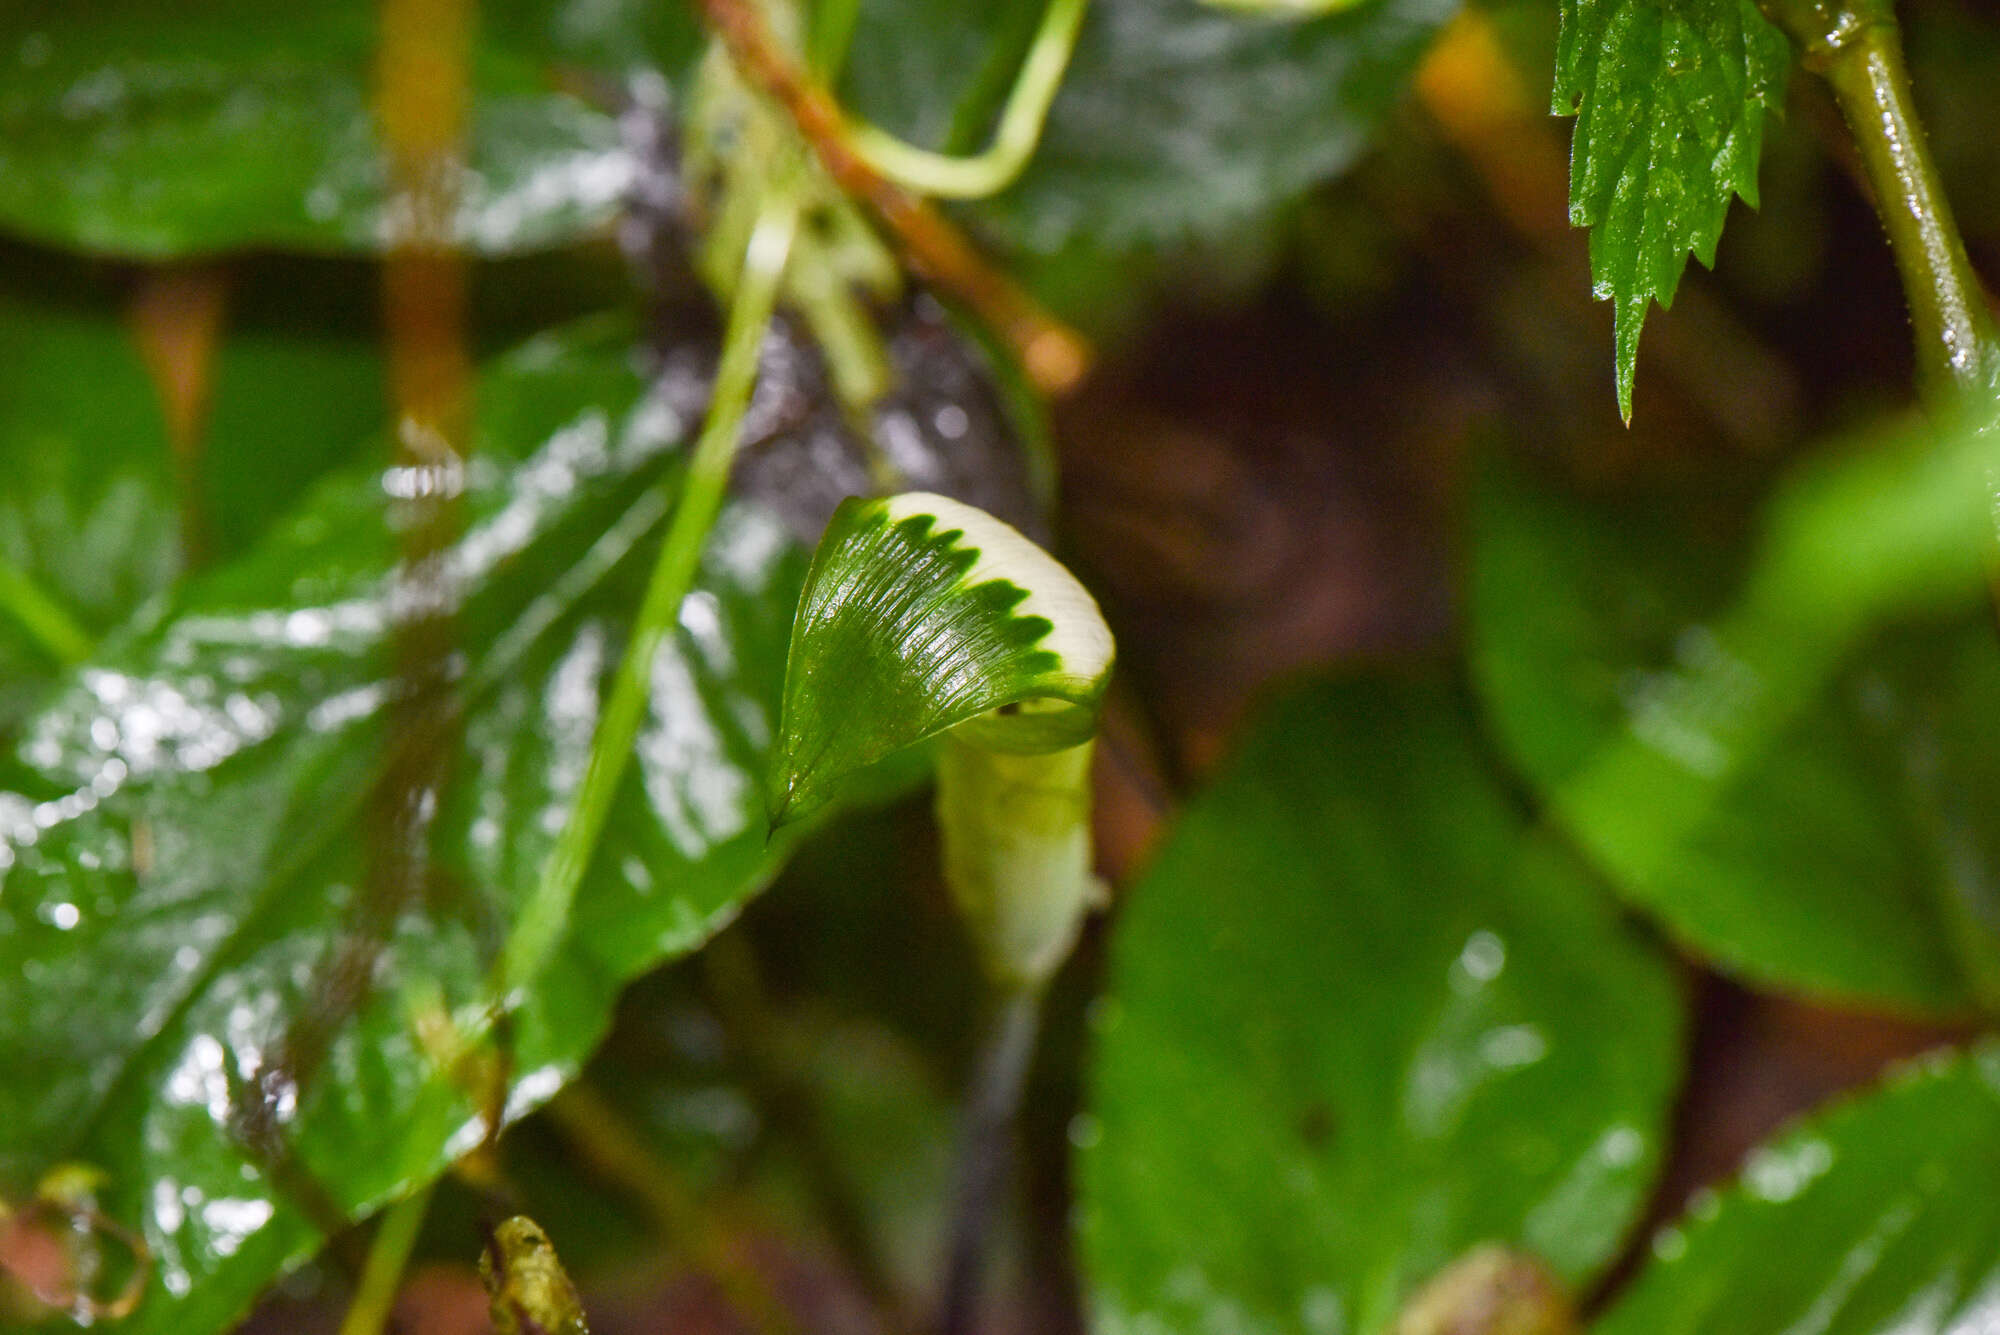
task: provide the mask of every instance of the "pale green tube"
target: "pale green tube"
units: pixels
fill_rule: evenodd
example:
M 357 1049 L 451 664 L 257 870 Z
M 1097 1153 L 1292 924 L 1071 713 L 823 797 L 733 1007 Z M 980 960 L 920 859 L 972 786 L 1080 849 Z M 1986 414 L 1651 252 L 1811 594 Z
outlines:
M 954 734 L 945 736 L 938 759 L 936 809 L 943 841 L 943 875 L 990 978 L 1002 988 L 1038 988 L 1055 972 L 1075 944 L 1085 914 L 1101 900 L 1101 886 L 1092 869 L 1090 768 L 1094 741 L 1044 754 L 1014 754 L 975 747 Z

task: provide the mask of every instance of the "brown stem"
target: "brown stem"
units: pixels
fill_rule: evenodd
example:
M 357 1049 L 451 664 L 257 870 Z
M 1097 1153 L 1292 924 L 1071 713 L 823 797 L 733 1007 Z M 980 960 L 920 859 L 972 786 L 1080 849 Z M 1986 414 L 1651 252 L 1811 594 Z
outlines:
M 213 555 L 213 536 L 204 498 L 204 458 L 209 412 L 228 289 L 228 271 L 215 263 L 197 262 L 160 267 L 141 275 L 128 315 L 133 335 L 160 402 L 170 451 L 180 515 L 181 542 L 185 569 L 201 569 Z
M 1089 350 L 1080 336 L 1049 314 L 1007 276 L 988 263 L 953 224 L 931 206 L 877 174 L 849 147 L 843 114 L 829 93 L 787 52 L 751 0 L 699 0 L 706 19 L 744 75 L 783 107 L 838 188 L 867 206 L 896 239 L 912 269 L 936 287 L 962 301 L 1012 347 L 1032 382 L 1045 393 L 1062 394 L 1079 383 L 1088 366 Z

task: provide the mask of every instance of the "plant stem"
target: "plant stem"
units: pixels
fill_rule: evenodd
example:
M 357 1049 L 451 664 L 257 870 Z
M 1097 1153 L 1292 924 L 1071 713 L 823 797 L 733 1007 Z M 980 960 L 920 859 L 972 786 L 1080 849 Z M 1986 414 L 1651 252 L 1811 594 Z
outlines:
M 86 659 L 94 647 L 94 638 L 53 598 L 38 586 L 28 573 L 4 557 L 0 557 L 0 606 L 51 660 L 62 666 L 72 666 Z
M 949 199 L 980 199 L 999 193 L 1019 177 L 1037 145 L 1081 30 L 1088 0 L 1050 0 L 1004 106 L 990 146 L 975 155 L 955 156 L 918 148 L 866 122 L 850 121 L 845 125 L 848 142 L 858 156 L 881 175 L 918 193 Z
M 1919 392 L 1929 410 L 1943 416 L 1966 398 L 2000 393 L 2000 330 L 1968 257 L 1916 112 L 1892 0 L 1759 0 L 1799 47 L 1805 64 L 1826 78 L 1850 131 L 1899 272 L 1914 329 Z M 1934 897 L 1956 960 L 1979 1005 L 1989 1016 L 2000 1013 L 2000 948 L 1987 913 L 1970 901 L 1961 879 L 1947 873 L 1937 879 Z M 2000 550 L 1993 547 L 1993 529 L 2000 524 L 2000 490 L 1989 470 L 1982 479 L 1991 517 L 1987 539 L 1990 596 L 2000 608 Z M 2000 431 L 1999 406 L 1990 397 L 1977 411 L 1982 432 Z
M 939 1335 L 968 1335 L 973 1330 L 991 1226 L 1013 1160 L 1013 1132 L 1039 1029 L 1042 988 L 1034 985 L 1005 992 L 968 1101 L 956 1152 L 953 1212 L 950 1227 Z
M 428 1207 L 431 1189 L 427 1185 L 389 1207 L 383 1214 L 369 1251 L 359 1285 L 340 1327 L 339 1335 L 377 1335 L 385 1328 Z
M 1914 326 L 1920 392 L 1932 407 L 1943 407 L 1964 392 L 1990 389 L 2000 378 L 2000 336 L 1947 201 L 1914 106 L 1898 27 L 1889 0 L 1856 0 L 1847 4 L 1828 4 L 1818 0 L 1765 0 L 1766 12 L 1794 38 L 1806 65 L 1825 77 L 1851 131 L 1899 272 Z
M 1012 349 L 1032 382 L 1045 393 L 1061 393 L 1076 387 L 1088 366 L 1089 349 L 1080 336 L 1047 313 L 1008 276 L 992 267 L 948 219 L 877 172 L 847 142 L 844 116 L 834 99 L 798 65 L 751 0 L 698 0 L 701 11 L 744 78 L 783 106 L 827 173 L 844 193 L 864 204 L 896 240 L 912 269 L 947 295 L 963 302 Z
M 724 498 L 741 423 L 754 384 L 764 333 L 770 321 L 798 222 L 797 201 L 786 191 L 766 202 L 746 246 L 743 269 L 735 291 L 706 420 L 686 470 L 681 495 L 595 735 L 574 808 L 502 953 L 498 988 L 504 1005 L 540 973 L 564 933 L 569 910 L 608 816 L 648 704 L 654 663 L 693 583 L 701 551 Z

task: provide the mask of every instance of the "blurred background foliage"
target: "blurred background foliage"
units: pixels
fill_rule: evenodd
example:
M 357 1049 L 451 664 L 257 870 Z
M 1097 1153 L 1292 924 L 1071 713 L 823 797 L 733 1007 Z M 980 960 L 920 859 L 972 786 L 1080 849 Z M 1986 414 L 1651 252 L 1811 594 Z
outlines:
M 1729 1196 L 1709 1191 L 1784 1121 L 2000 1013 L 2000 668 L 1982 573 L 1989 436 L 1945 414 L 1916 419 L 1906 306 L 1838 112 L 1818 80 L 1797 76 L 1764 130 L 1756 209 L 1732 205 L 1713 269 L 1690 268 L 1638 352 L 1630 426 L 1614 393 L 1613 322 L 1568 209 L 1568 123 L 1548 114 L 1558 15 L 1529 0 L 1370 0 L 1318 17 L 1247 15 L 1186 0 L 1095 0 L 1039 150 L 1018 185 L 948 213 L 993 263 L 1091 341 L 1095 367 L 1072 393 L 1038 398 L 975 313 L 916 289 L 871 305 L 895 378 L 866 412 L 837 401 L 804 319 L 776 326 L 725 510 L 559 958 L 478 1060 L 440 1056 L 484 1011 L 487 968 L 565 816 L 713 370 L 721 312 L 694 273 L 675 136 L 707 44 L 698 14 L 676 2 L 485 0 L 465 59 L 471 111 L 451 240 L 466 260 L 465 346 L 477 367 L 443 740 L 398 737 L 393 599 L 410 516 L 382 492 L 397 393 L 383 348 L 380 256 L 406 241 L 371 110 L 379 27 L 367 5 L 16 0 L 0 30 L 0 1071 L 0 1197 L 11 1204 L 0 1325 L 108 1319 L 129 1279 L 144 1296 L 114 1329 L 336 1330 L 371 1235 L 351 1222 L 437 1178 L 397 1316 L 407 1330 L 479 1329 L 478 1231 L 501 1204 L 535 1214 L 580 1277 L 598 1330 L 914 1330 L 935 1299 L 955 1114 L 986 1004 L 937 875 L 926 801 L 905 771 L 804 837 L 766 846 L 760 789 L 787 621 L 816 521 L 886 455 L 902 479 L 966 495 L 1052 539 L 1103 602 L 1122 653 L 1099 775 L 1099 857 L 1118 894 L 1057 984 L 1023 1122 L 1019 1182 L 998 1235 L 993 1330 L 1378 1332 L 1454 1256 L 1495 1240 L 1525 1250 L 1610 1330 L 1812 1330 L 1967 1329 L 2000 1275 L 2000 1068 L 1975 1045 L 1759 1150 Z M 837 94 L 856 112 L 920 144 L 963 151 L 981 144 L 1042 11 L 1014 0 L 827 2 L 813 21 L 853 26 Z M 1976 270 L 2000 274 L 2000 15 L 1963 0 L 1900 6 L 1917 95 Z M 380 797 L 410 744 L 449 770 L 419 895 L 379 901 Z M 373 987 L 331 988 L 358 939 Z M 493 1146 L 478 1119 L 495 1097 L 518 1123 Z M 1886 1256 L 1857 1287 L 1840 1263 L 1869 1246 Z

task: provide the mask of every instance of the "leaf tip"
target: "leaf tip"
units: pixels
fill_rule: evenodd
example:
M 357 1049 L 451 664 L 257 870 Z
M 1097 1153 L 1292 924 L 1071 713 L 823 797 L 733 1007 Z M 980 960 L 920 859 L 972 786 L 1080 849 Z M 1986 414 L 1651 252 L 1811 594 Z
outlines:
M 1629 429 L 1632 419 L 1637 349 L 1650 298 L 1642 292 L 1632 295 L 1619 297 L 1615 306 L 1614 327 L 1616 392 L 1621 420 Z

